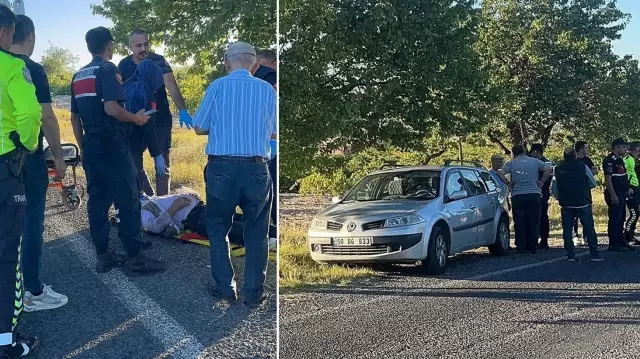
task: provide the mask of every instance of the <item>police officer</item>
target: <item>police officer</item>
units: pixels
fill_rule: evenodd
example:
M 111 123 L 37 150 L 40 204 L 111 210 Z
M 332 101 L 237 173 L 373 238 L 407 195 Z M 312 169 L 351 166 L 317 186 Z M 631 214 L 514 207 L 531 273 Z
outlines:
M 22 337 L 15 332 L 18 318 L 23 309 L 20 254 L 21 238 L 24 227 L 26 199 L 22 174 L 22 166 L 27 153 L 36 149 L 40 130 L 42 113 L 29 72 L 24 62 L 8 51 L 12 46 L 16 19 L 12 11 L 4 5 L 0 5 L 0 70 L 0 129 L 0 185 L 0 358 L 7 359 L 24 357 L 37 351 L 40 345 L 39 339 L 34 337 L 28 338 Z
M 623 159 L 627 152 L 627 142 L 622 138 L 617 138 L 612 143 L 611 148 L 611 152 L 603 161 L 603 169 L 605 176 L 606 189 L 605 192 L 605 198 L 608 208 L 608 215 L 609 219 L 608 223 L 609 251 L 615 251 L 624 252 L 629 250 L 624 240 L 624 220 L 626 212 L 625 207 L 626 199 L 630 192 L 630 188 L 625 166 Z
M 141 251 L 142 244 L 141 225 L 141 206 L 138 194 L 137 171 L 133 161 L 127 137 L 132 126 L 143 126 L 150 118 L 144 114 L 144 108 L 135 115 L 127 111 L 122 105 L 125 99 L 121 76 L 116 66 L 109 61 L 113 56 L 114 42 L 110 31 L 102 26 L 87 31 L 86 41 L 89 52 L 93 55 L 93 60 L 74 74 L 71 87 L 72 97 L 71 101 L 72 123 L 75 135 L 82 152 L 83 167 L 86 173 L 89 199 L 87 205 L 91 237 L 96 248 L 97 260 L 96 270 L 100 273 L 108 272 L 115 266 L 125 264 L 124 273 L 132 276 L 158 273 L 166 269 L 163 262 L 146 257 Z M 110 227 L 108 219 L 108 210 L 113 200 L 118 208 L 120 221 L 119 236 L 128 255 L 126 260 L 109 251 L 109 237 Z

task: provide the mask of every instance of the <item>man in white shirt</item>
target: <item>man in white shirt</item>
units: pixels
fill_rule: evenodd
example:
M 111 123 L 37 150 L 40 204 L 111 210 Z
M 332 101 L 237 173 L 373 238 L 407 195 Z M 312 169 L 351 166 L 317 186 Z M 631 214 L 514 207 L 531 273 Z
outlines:
M 141 200 L 142 205 L 141 210 L 142 223 L 143 229 L 147 232 L 168 237 L 172 237 L 181 234 L 185 231 L 184 221 L 188 218 L 190 214 L 201 202 L 198 196 L 192 193 L 179 193 L 165 196 L 153 197 L 144 196 Z M 242 245 L 244 244 L 243 236 L 242 215 L 236 214 L 233 219 L 233 224 L 228 236 L 230 242 Z M 276 246 L 277 228 L 272 224 L 269 229 L 269 249 L 275 252 Z M 201 231 L 207 231 L 204 226 L 205 222 L 195 224 L 195 231 L 201 235 L 206 237 L 206 233 L 199 233 Z M 204 227 L 199 231 L 197 231 L 198 227 Z

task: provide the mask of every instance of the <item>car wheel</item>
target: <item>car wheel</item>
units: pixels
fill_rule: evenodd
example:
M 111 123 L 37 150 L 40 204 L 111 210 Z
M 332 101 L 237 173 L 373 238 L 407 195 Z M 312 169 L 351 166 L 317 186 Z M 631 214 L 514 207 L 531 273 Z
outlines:
M 510 239 L 509 220 L 504 216 L 502 216 L 499 222 L 496 237 L 494 243 L 488 246 L 491 255 L 496 256 L 501 256 L 507 254 L 509 251 Z
M 448 262 L 449 246 L 447 233 L 440 226 L 434 226 L 429 240 L 427 258 L 422 263 L 424 271 L 429 274 L 436 274 L 436 275 L 444 273 Z

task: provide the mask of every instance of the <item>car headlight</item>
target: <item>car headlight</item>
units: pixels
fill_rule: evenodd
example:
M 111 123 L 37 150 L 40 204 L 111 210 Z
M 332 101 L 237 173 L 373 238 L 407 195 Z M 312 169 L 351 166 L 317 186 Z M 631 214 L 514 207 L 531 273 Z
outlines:
M 404 216 L 395 218 L 387 219 L 384 226 L 385 228 L 389 228 L 405 226 L 416 224 L 427 221 L 419 215 L 414 214 Z
M 322 230 L 327 229 L 327 227 L 328 221 L 323 219 L 318 218 L 314 218 L 311 223 L 311 229 L 315 229 Z

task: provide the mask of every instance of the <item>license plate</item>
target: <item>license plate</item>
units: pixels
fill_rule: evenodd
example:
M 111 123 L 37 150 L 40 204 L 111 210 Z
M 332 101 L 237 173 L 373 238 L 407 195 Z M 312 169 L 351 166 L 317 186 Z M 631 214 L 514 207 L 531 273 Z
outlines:
M 373 245 L 373 241 L 372 237 L 356 237 L 352 238 L 333 238 L 333 245 L 336 246 L 369 246 Z

